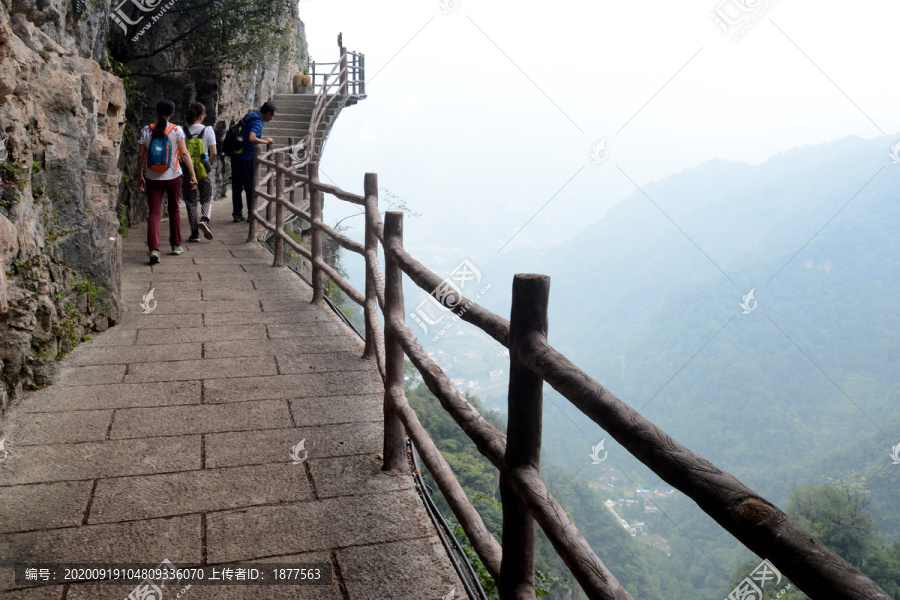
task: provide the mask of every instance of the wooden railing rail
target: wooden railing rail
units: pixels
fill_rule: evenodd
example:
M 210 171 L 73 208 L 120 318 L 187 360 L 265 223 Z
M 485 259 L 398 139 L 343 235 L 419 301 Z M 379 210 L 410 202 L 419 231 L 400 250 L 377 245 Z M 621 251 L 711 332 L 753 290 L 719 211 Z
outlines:
M 321 299 L 322 277 L 327 276 L 354 302 L 363 307 L 366 332 L 365 357 L 374 357 L 385 387 L 384 469 L 406 469 L 405 438 L 409 434 L 475 549 L 499 587 L 502 598 L 533 598 L 533 520 L 538 522 L 589 598 L 625 600 L 631 597 L 602 563 L 550 492 L 539 473 L 542 382 L 547 382 L 664 480 L 683 492 L 749 549 L 769 560 L 802 591 L 817 599 L 891 600 L 883 590 L 771 504 L 726 472 L 679 444 L 567 359 L 547 342 L 546 308 L 549 295 L 549 277 L 517 274 L 513 284 L 513 308 L 510 322 L 463 297 L 459 301 L 434 294 L 445 281 L 405 252 L 402 241 L 402 213 L 388 212 L 383 223 L 378 210 L 377 175 L 365 174 L 363 197 L 319 182 L 316 162 L 298 169 L 284 163 L 284 153 L 266 154 L 254 161 L 255 195 L 268 203 L 265 219 L 255 208 L 251 212 L 249 241 L 254 240 L 257 221 L 278 240 L 311 261 L 313 268 L 313 302 Z M 405 321 L 401 282 L 403 274 L 464 320 L 480 328 L 510 350 L 509 439 L 487 422 L 431 359 Z M 492 537 L 408 403 L 404 393 L 403 362 L 408 356 L 427 386 L 480 451 L 500 471 L 504 513 L 503 547 Z M 326 193 L 365 207 L 365 243 L 349 239 L 322 222 L 321 199 Z M 332 236 L 340 246 L 364 257 L 366 266 L 365 294 L 359 292 L 322 260 L 321 234 Z M 306 250 L 283 231 L 284 208 L 311 223 L 312 247 Z M 285 190 L 301 181 L 312 197 L 309 214 L 285 200 Z M 378 259 L 378 242 L 384 249 L 385 271 L 382 275 Z M 379 305 L 385 318 L 383 336 L 378 311 Z M 269 172 L 260 178 L 262 166 Z

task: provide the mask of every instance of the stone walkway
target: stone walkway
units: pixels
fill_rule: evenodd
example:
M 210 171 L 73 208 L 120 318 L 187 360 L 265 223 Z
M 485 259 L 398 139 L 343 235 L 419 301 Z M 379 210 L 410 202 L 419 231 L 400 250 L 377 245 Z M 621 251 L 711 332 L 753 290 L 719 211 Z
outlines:
M 202 563 L 213 565 L 237 561 L 331 564 L 332 586 L 193 586 L 179 597 L 188 600 L 261 598 L 440 600 L 454 588 L 462 598 L 462 587 L 426 513 L 410 475 L 381 472 L 382 386 L 373 362 L 359 358 L 363 343 L 326 307 L 310 306 L 311 290 L 291 271 L 271 268 L 271 254 L 259 244 L 245 244 L 247 225 L 230 223 L 230 202 L 214 202 L 214 241 L 186 244 L 183 256 L 162 255 L 162 264 L 148 267 L 144 225 L 133 229 L 123 243 L 122 298 L 127 311 L 121 323 L 78 348 L 62 362 L 57 383 L 28 396 L 11 409 L 2 428 L 9 456 L 0 466 L 0 561 L 75 563 Z M 135 585 L 79 585 L 16 589 L 12 568 L 0 568 L 0 597 L 27 600 L 125 599 Z M 141 299 L 152 288 L 158 305 L 151 314 L 142 314 Z M 303 439 L 309 458 L 293 465 L 291 449 Z M 175 590 L 165 593 L 162 600 L 176 597 Z M 183 233 L 189 233 L 182 210 Z

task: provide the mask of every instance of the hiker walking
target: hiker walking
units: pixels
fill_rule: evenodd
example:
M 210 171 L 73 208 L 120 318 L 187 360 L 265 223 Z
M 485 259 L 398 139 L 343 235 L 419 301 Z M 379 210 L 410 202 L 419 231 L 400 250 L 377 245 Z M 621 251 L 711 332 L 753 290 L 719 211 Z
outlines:
M 207 108 L 201 103 L 195 102 L 189 107 L 187 115 L 189 124 L 184 130 L 186 139 L 185 143 L 189 154 L 186 158 L 186 162 L 191 162 L 198 181 L 196 189 L 192 188 L 188 179 L 183 182 L 183 195 L 191 231 L 188 242 L 199 242 L 201 230 L 207 240 L 213 239 L 210 224 L 211 211 L 213 198 L 213 181 L 211 170 L 216 158 L 216 137 L 213 128 L 202 124 Z M 198 195 L 201 206 L 201 217 L 198 223 L 197 203 Z
M 276 112 L 276 108 L 271 102 L 265 102 L 258 111 L 251 112 L 244 117 L 240 123 L 240 131 L 238 135 L 243 139 L 241 145 L 231 152 L 232 184 L 233 222 L 241 222 L 245 220 L 242 214 L 243 209 L 241 192 L 246 190 L 248 217 L 253 205 L 252 201 L 253 193 L 252 170 L 256 144 L 269 144 L 275 141 L 271 138 L 261 138 L 264 123 L 271 121 Z
M 160 225 L 163 193 L 168 197 L 169 232 L 173 255 L 180 255 L 183 251 L 181 245 L 179 201 L 183 178 L 179 157 L 188 155 L 183 130 L 169 121 L 175 110 L 175 104 L 168 100 L 160 100 L 156 108 L 158 122 L 144 127 L 139 138 L 138 177 L 138 191 L 147 190 L 149 207 L 149 214 L 147 228 L 147 241 L 150 252 L 150 265 L 159 263 Z M 192 189 L 197 187 L 197 181 L 191 161 L 187 161 L 186 166 L 191 176 L 190 185 Z

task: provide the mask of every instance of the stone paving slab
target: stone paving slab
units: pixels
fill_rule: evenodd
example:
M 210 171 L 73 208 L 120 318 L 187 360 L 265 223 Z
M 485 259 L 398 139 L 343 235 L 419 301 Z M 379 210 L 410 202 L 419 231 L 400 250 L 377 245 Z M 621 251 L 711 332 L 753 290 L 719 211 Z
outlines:
M 196 271 L 192 272 L 183 272 L 179 271 L 177 272 L 151 273 L 151 279 L 154 283 L 200 281 L 199 275 Z M 144 281 L 144 277 L 137 275 L 127 277 L 123 276 L 122 281 L 131 283 L 135 282 Z
M 0 502 L 3 518 L 0 522 L 0 533 L 4 533 L 77 526 L 81 524 L 90 496 L 92 485 L 88 480 L 77 482 L 65 482 L 34 485 L 0 487 Z
M 380 422 L 309 426 L 259 431 L 233 432 L 205 435 L 206 468 L 211 468 L 291 462 L 291 449 L 304 439 L 304 446 L 310 460 L 314 457 L 321 458 L 359 454 L 367 454 L 374 456 L 379 453 L 383 442 L 383 430 Z
M 178 283 L 166 282 L 158 285 L 149 287 L 143 286 L 128 291 L 140 291 L 142 296 L 148 292 L 151 287 L 154 291 L 154 299 L 162 306 L 173 303 L 188 302 L 194 302 L 202 300 L 201 294 L 201 290 L 181 289 Z
M 346 327 L 337 323 L 317 322 L 311 323 L 292 323 L 272 325 L 269 329 L 269 337 L 272 339 L 291 339 L 307 337 L 313 337 L 317 338 L 326 337 L 335 337 L 351 341 L 357 345 L 363 346 L 364 342 L 357 337 L 351 337 L 347 335 Z
M 240 281 L 244 280 L 251 281 L 259 276 L 258 275 L 241 271 L 234 271 L 236 272 L 222 273 L 210 273 L 204 272 L 201 280 L 204 282 L 225 282 L 229 283 L 233 281 Z
M 161 314 L 184 314 L 195 313 L 199 314 L 216 313 L 259 312 L 262 310 L 258 299 L 244 299 L 246 300 L 224 301 L 214 301 L 176 302 L 162 303 L 158 305 L 157 310 Z
M 24 533 L 5 534 L 0 537 L 0 556 L 14 557 L 21 562 L 92 563 L 120 563 L 161 562 L 165 557 L 174 562 L 199 563 L 201 558 L 201 515 L 189 516 L 77 527 Z M 15 587 L 13 569 L 4 567 L 0 572 L 0 591 Z
M 264 312 L 289 312 L 296 309 L 296 302 L 290 300 L 276 299 L 268 299 L 264 298 L 262 302 Z
M 339 371 L 345 372 L 361 370 L 376 371 L 377 367 L 373 359 L 363 359 L 357 353 L 349 351 L 334 352 L 291 354 L 282 355 L 279 359 L 279 370 L 281 374 Z
M 214 513 L 207 516 L 207 550 L 210 563 L 250 559 L 257 556 L 286 554 L 423 537 L 434 534 L 432 525 L 425 515 L 424 508 L 415 490 L 400 490 L 389 494 L 356 496 L 326 499 L 321 501 L 270 507 L 251 507 L 239 510 Z
M 268 278 L 261 274 L 254 274 L 253 283 L 256 288 L 264 293 L 271 290 L 284 289 L 296 289 L 302 301 L 310 302 L 312 298 L 312 292 L 310 288 L 297 277 L 290 272 L 281 277 L 275 278 Z M 278 269 L 272 269 L 277 272 Z M 294 279 L 288 279 L 289 276 Z
M 415 488 L 414 480 L 407 476 L 400 477 L 381 471 L 382 461 L 373 454 L 368 455 L 336 457 L 319 459 L 309 458 L 309 468 L 317 490 L 317 497 L 321 499 L 333 497 L 384 493 L 388 494 L 403 489 Z
M 258 290 L 234 290 L 226 288 L 204 290 L 202 299 L 205 301 L 234 301 L 253 300 L 258 303 L 262 293 Z M 296 291 L 292 289 L 277 289 L 264 292 L 266 298 L 279 298 L 290 299 L 293 303 L 296 310 L 298 304 Z
M 203 315 L 199 314 L 176 315 L 158 314 L 154 311 L 153 313 L 145 314 L 140 313 L 131 315 L 125 318 L 121 324 L 117 325 L 116 330 L 120 327 L 126 330 L 147 329 L 189 329 L 203 326 Z
M 219 379 L 206 382 L 205 388 L 206 402 L 213 403 L 236 402 L 277 398 L 290 398 L 306 396 L 322 397 L 332 395 L 361 394 L 372 390 L 374 383 L 374 375 L 366 370 L 346 373 L 310 373 L 263 377 L 245 377 L 233 379 Z
M 193 360 L 185 360 L 161 363 L 155 362 L 133 364 L 129 365 L 129 371 L 125 378 L 124 383 L 199 380 L 205 380 L 248 376 L 273 375 L 277 374 L 277 366 L 274 356 L 265 356 L 261 357 L 249 357 Z
M 127 285 L 123 283 L 123 292 L 142 292 L 133 296 L 137 303 L 141 303 L 141 294 L 145 293 L 151 288 L 171 286 L 181 291 L 192 290 L 200 290 L 224 288 L 227 289 L 237 289 L 254 290 L 253 281 L 248 279 L 236 280 L 229 281 L 225 280 L 221 280 L 215 282 L 199 280 L 195 281 L 171 282 L 155 282 L 148 279 L 146 283 L 138 285 L 133 283 Z
M 89 519 L 90 524 L 153 518 L 198 512 L 204 513 L 246 506 L 265 505 L 287 502 L 308 501 L 312 496 L 305 468 L 282 460 L 282 464 L 257 465 L 249 467 L 225 468 L 145 476 L 117 478 L 100 481 L 96 489 Z
M 206 326 L 227 325 L 236 325 L 260 323 L 275 325 L 294 323 L 335 322 L 333 317 L 318 310 L 305 310 L 299 305 L 296 310 L 290 312 L 238 313 L 231 315 L 224 313 L 216 313 L 205 316 Z
M 436 558 L 446 556 L 439 540 L 431 537 L 368 546 L 339 549 L 337 554 L 349 596 L 355 600 L 380 600 L 388 598 L 392 600 L 443 600 L 455 589 L 454 598 L 465 598 L 466 594 L 458 576 L 448 560 Z M 369 574 L 377 571 L 383 576 L 372 579 Z M 416 579 L 416 574 L 429 573 L 427 578 Z M 410 586 L 410 581 L 416 581 L 418 585 Z
M 202 389 L 201 381 L 173 383 L 169 382 L 153 383 L 79 386 L 66 388 L 52 387 L 33 395 L 34 400 L 22 408 L 27 412 L 49 412 L 156 406 L 194 404 L 200 404 Z
M 212 265 L 225 264 L 229 265 L 236 264 L 259 264 L 272 265 L 272 256 L 248 256 L 241 258 L 235 258 L 229 254 L 228 256 L 210 255 L 200 256 L 193 258 L 193 262 L 198 265 Z
M 101 441 L 105 439 L 109 425 L 112 411 L 106 410 L 92 410 L 88 411 L 79 411 L 44 413 L 23 413 L 13 422 L 15 439 L 18 446 L 83 442 L 88 441 Z
M 312 347 L 308 342 L 284 339 L 259 339 L 255 340 L 220 342 L 205 342 L 204 347 L 204 355 L 206 359 L 248 356 L 267 356 L 278 355 L 282 374 L 287 374 L 286 368 L 293 372 L 345 370 L 364 370 L 377 368 L 373 360 L 361 358 L 361 353 L 355 349 L 348 349 L 351 344 L 339 345 L 341 349 L 335 350 L 330 348 Z M 290 365 L 300 365 L 296 367 Z
M 134 408 L 118 410 L 110 432 L 110 439 L 145 438 L 163 436 L 175 436 L 191 434 L 278 428 L 292 425 L 286 402 L 275 400 L 255 402 L 234 402 L 226 404 L 210 404 L 190 406 L 175 406 L 152 408 Z
M 345 423 L 362 423 L 372 421 L 383 421 L 383 394 L 372 394 L 359 396 L 345 396 L 294 398 L 289 401 L 295 421 L 298 426 L 308 426 Z
M 170 344 L 228 340 L 263 339 L 267 337 L 266 327 L 262 324 L 251 324 L 253 325 L 205 327 L 168 329 L 154 329 L 138 330 L 137 345 Z
M 391 596 L 394 589 L 418 598 L 429 598 L 453 579 L 451 568 L 408 472 L 381 472 L 383 388 L 373 360 L 362 360 L 363 341 L 325 305 L 310 305 L 311 289 L 288 269 L 270 267 L 272 256 L 257 243 L 245 244 L 247 225 L 226 226 L 231 202 L 214 202 L 213 224 L 216 240 L 188 245 L 182 257 L 163 255 L 160 266 L 148 266 L 143 224 L 122 241 L 122 315 L 119 324 L 78 347 L 61 364 L 56 384 L 27 395 L 10 408 L 0 429 L 10 455 L 0 466 L 0 558 L 45 562 L 194 563 L 221 564 L 228 561 L 329 562 L 335 585 L 320 587 L 192 586 L 184 598 L 227 600 L 300 598 L 336 600 Z M 135 586 L 53 586 L 15 590 L 11 569 L 0 566 L 0 598 L 69 600 L 125 599 Z M 143 314 L 142 299 L 153 288 L 157 305 L 151 313 Z M 291 452 L 303 440 L 304 458 L 296 465 Z
M 18 447 L 15 435 L 7 443 L 10 453 L 8 460 L 0 465 L 0 486 L 47 482 L 86 480 L 108 477 L 170 472 L 202 468 L 202 444 L 200 435 L 174 438 L 150 438 L 146 439 Z M 0 515 L 7 515 L 4 507 L 0 505 Z
M 185 344 L 164 344 L 149 346 L 117 347 L 108 348 L 99 346 L 88 348 L 87 344 L 81 346 L 76 350 L 86 350 L 76 355 L 71 355 L 67 364 L 78 365 L 132 364 L 139 363 L 147 364 L 157 362 L 182 361 L 197 359 L 201 359 L 203 355 L 203 343 L 187 343 Z
M 84 365 L 73 367 L 61 367 L 57 383 L 63 386 L 77 386 L 91 384 L 114 383 L 121 383 L 124 377 L 126 369 L 126 365 L 122 364 L 105 364 L 101 365 Z

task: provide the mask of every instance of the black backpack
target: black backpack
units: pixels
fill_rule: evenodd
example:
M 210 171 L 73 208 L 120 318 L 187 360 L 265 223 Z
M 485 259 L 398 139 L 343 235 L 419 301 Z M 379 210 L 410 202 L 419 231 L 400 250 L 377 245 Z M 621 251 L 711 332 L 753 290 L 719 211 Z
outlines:
M 247 126 L 254 120 L 260 120 L 259 116 L 251 118 L 249 114 L 234 125 L 227 131 L 223 141 L 222 147 L 223 153 L 227 156 L 233 157 L 242 154 L 245 140 L 245 134 Z

